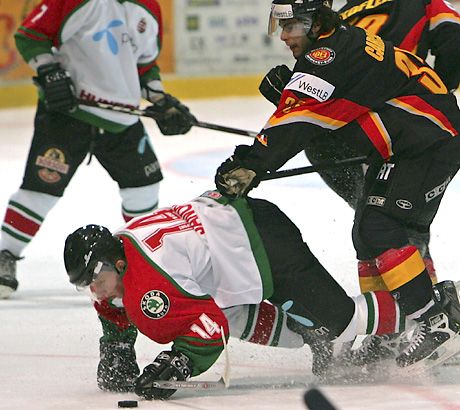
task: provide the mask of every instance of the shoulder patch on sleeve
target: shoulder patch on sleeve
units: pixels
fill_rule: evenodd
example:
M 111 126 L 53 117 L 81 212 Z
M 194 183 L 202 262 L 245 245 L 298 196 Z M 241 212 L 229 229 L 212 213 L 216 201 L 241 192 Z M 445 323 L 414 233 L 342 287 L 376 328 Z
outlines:
M 321 47 L 310 51 L 310 52 L 305 55 L 306 60 L 313 64 L 323 66 L 331 63 L 335 59 L 336 55 L 335 51 L 330 48 L 326 47 Z
M 285 89 L 296 91 L 309 96 L 315 99 L 320 102 L 323 102 L 329 99 L 335 89 L 335 86 L 324 80 L 311 74 L 303 73 L 299 72 L 295 72 L 292 77 L 290 81 L 286 86 Z

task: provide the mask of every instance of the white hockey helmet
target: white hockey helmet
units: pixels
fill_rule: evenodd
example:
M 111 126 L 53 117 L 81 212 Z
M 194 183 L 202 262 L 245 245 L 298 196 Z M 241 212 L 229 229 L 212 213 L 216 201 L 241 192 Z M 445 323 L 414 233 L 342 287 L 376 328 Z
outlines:
M 310 31 L 313 21 L 313 14 L 323 6 L 331 8 L 332 6 L 332 0 L 273 0 L 271 7 L 268 29 L 268 35 L 274 35 L 277 31 L 280 25 L 280 20 L 294 19 L 298 20 L 305 35 Z

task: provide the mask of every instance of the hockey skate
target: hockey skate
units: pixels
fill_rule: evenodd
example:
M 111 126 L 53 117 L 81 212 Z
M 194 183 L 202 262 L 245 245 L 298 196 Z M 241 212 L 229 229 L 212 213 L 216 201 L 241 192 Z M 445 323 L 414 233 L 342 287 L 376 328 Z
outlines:
M 427 370 L 442 363 L 460 351 L 460 306 L 456 289 L 454 283 L 450 281 L 444 281 L 434 286 L 433 293 L 434 305 L 425 313 L 416 319 L 417 325 L 409 344 L 396 359 L 396 363 L 401 367 L 411 372 L 419 372 Z
M 13 255 L 10 251 L 6 250 L 2 250 L 0 253 L 0 299 L 5 299 L 9 297 L 18 287 L 18 282 L 16 278 L 16 263 L 20 258 Z
M 393 360 L 402 352 L 406 340 L 405 333 L 397 333 L 399 334 L 383 335 L 370 335 L 366 336 L 358 348 L 353 349 L 351 345 L 344 346 L 338 356 L 338 360 L 345 366 L 371 366 L 377 363 L 387 360 Z
M 312 373 L 320 379 L 328 379 L 331 375 L 333 360 L 333 344 L 326 335 L 318 335 L 313 331 L 308 331 L 302 334 L 305 343 L 309 345 L 312 355 Z
M 326 330 L 323 332 L 318 329 L 316 331 L 301 324 L 295 320 L 288 316 L 287 323 L 288 328 L 302 336 L 304 343 L 309 346 L 312 354 L 312 373 L 319 378 L 322 379 L 328 378 L 328 375 L 332 367 L 333 361 L 333 345 L 328 336 L 328 332 Z

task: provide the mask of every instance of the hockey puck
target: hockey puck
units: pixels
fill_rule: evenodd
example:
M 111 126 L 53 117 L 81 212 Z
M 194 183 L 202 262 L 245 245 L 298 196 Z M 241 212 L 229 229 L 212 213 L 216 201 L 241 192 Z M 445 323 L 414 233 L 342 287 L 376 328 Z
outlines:
M 134 400 L 126 400 L 122 401 L 118 401 L 118 407 L 121 408 L 134 408 L 138 407 L 138 402 Z

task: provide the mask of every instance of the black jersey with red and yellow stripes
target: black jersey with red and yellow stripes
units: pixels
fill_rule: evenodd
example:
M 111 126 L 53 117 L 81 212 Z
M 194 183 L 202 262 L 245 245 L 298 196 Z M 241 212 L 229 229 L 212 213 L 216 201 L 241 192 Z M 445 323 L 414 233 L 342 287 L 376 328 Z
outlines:
M 362 29 L 343 24 L 332 32 L 318 39 L 294 67 L 291 79 L 284 89 L 278 108 L 268 121 L 259 136 L 249 156 L 258 166 L 271 171 L 277 169 L 298 152 L 307 147 L 311 138 L 320 138 L 324 131 L 334 131 L 351 124 L 358 124 L 365 130 L 367 135 L 361 133 L 349 142 L 360 152 L 367 154 L 375 153 L 384 160 L 394 155 L 415 154 L 424 150 L 441 140 L 457 136 L 460 129 L 460 113 L 455 99 L 435 72 L 420 58 L 406 51 L 399 49 Z
M 363 28 L 369 32 L 378 35 L 384 39 L 393 42 L 396 46 L 412 52 L 425 59 L 430 51 L 436 57 L 435 69 L 449 89 L 457 88 L 460 78 L 460 16 L 449 2 L 442 0 L 349 0 L 339 11 L 340 16 L 349 24 Z

